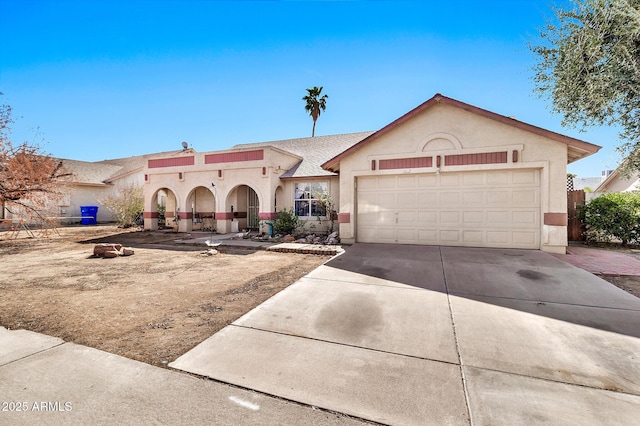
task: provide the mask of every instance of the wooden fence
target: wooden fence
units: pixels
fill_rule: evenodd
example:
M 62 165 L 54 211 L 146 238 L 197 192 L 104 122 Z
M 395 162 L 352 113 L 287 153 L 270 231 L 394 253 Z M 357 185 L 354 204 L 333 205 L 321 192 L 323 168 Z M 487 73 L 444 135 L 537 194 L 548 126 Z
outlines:
M 583 241 L 584 237 L 583 233 L 584 229 L 578 217 L 579 207 L 585 204 L 585 192 L 582 190 L 572 190 L 567 192 L 568 221 L 567 232 L 569 241 Z

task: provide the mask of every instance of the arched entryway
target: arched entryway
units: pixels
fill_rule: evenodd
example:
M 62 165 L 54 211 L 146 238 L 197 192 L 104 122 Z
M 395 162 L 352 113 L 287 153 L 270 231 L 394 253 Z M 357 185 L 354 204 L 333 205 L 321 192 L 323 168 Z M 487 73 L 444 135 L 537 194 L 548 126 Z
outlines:
M 247 185 L 239 185 L 232 190 L 227 197 L 226 204 L 229 210 L 232 214 L 230 231 L 235 232 L 239 230 L 248 229 L 258 230 L 260 223 L 259 215 L 260 209 L 260 204 L 259 197 L 254 189 Z
M 177 229 L 179 220 L 178 210 L 178 200 L 175 193 L 170 188 L 160 188 L 153 193 L 150 203 L 145 209 L 144 217 L 145 223 L 145 229 L 152 229 L 150 230 L 172 228 Z
M 215 230 L 215 197 L 209 188 L 202 186 L 198 186 L 191 191 L 188 196 L 186 202 L 186 211 L 190 213 L 192 224 L 191 230 L 197 231 L 198 230 L 211 231 Z

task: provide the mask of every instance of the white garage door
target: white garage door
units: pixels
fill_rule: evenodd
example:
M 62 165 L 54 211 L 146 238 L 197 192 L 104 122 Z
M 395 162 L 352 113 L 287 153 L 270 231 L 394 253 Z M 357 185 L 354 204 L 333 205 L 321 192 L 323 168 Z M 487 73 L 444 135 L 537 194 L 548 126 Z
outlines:
M 540 245 L 540 176 L 539 170 L 528 169 L 524 170 L 463 172 L 432 174 L 413 174 L 357 177 L 357 242 L 367 242 L 446 245 L 481 247 L 524 248 L 538 249 Z

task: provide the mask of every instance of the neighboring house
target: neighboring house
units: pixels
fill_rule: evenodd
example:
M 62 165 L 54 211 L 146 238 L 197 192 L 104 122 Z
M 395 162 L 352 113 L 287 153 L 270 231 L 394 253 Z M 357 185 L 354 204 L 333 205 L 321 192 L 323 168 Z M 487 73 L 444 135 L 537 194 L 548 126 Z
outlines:
M 239 145 L 223 151 L 197 153 L 191 150 L 147 159 L 144 167 L 145 207 L 145 229 L 157 229 L 162 209 L 167 220 L 174 220 L 181 231 L 212 227 L 223 233 L 246 228 L 260 227 L 262 221 L 273 220 L 282 208 L 293 209 L 310 228 L 328 221 L 332 215 L 323 209 L 321 199 L 324 193 L 334 200 L 341 240 L 346 243 L 367 242 L 537 249 L 564 254 L 567 244 L 566 165 L 599 151 L 598 146 L 537 127 L 438 94 L 379 131 Z
M 46 217 L 53 217 L 61 223 L 76 223 L 81 221 L 81 206 L 98 206 L 97 222 L 109 222 L 114 220 L 112 214 L 103 204 L 103 200 L 117 192 L 119 188 L 135 185 L 142 187 L 144 183 L 143 170 L 148 159 L 158 155 L 165 157 L 177 154 L 184 151 L 171 151 L 162 153 L 93 162 L 89 162 L 67 159 L 60 159 L 66 171 L 72 175 L 70 179 L 61 189 L 63 196 L 50 201 L 41 214 Z M 4 210 L 4 217 L 8 219 L 14 218 L 29 217 L 28 213 L 16 208 L 12 209 L 13 214 Z
M 602 182 L 604 178 L 598 177 L 581 178 L 575 177 L 577 178 L 573 178 L 573 190 L 583 190 L 586 192 L 593 192 Z
M 628 176 L 621 174 L 619 169 L 617 169 L 612 172 L 596 187 L 594 191 L 596 195 L 604 193 L 619 192 L 627 192 L 640 190 L 640 175 L 637 171 Z

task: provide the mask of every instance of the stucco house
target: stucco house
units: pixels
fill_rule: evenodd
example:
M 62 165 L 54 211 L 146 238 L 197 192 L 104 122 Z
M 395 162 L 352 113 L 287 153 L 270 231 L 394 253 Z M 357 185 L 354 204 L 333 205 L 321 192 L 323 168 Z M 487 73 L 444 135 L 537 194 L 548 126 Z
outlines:
M 632 173 L 628 176 L 621 173 L 619 169 L 616 169 L 607 176 L 594 191 L 594 195 L 596 196 L 603 193 L 624 192 L 636 191 L 640 190 L 640 174 L 637 172 Z
M 237 145 L 227 150 L 198 153 L 192 150 L 147 159 L 143 168 L 145 200 L 144 222 L 146 229 L 157 229 L 164 209 L 166 220 L 174 220 L 179 230 L 188 232 L 196 228 L 214 228 L 222 233 L 261 225 L 261 221 L 272 220 L 282 208 L 291 208 L 311 228 L 319 218 L 331 219 L 319 200 L 325 193 L 334 201 L 341 240 L 346 243 L 368 242 L 536 249 L 564 254 L 567 244 L 566 165 L 599 151 L 599 146 L 553 132 L 437 94 L 429 100 L 378 131 Z

